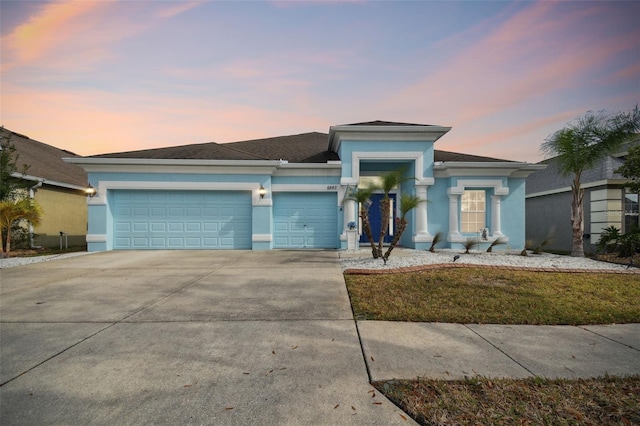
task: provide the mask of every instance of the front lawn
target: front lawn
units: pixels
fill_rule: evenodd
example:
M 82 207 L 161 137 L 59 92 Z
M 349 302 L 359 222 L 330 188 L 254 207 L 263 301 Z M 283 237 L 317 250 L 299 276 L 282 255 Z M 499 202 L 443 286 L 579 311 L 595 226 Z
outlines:
M 627 275 L 600 273 L 559 273 L 470 268 L 438 269 L 420 272 L 376 275 L 344 275 L 356 319 L 425 322 L 566 325 L 623 323 L 640 323 L 640 274 Z
M 375 275 L 344 275 L 356 319 L 464 323 L 534 324 L 599 324 L 640 322 L 640 275 L 576 273 L 557 273 L 470 268 L 438 269 L 421 272 Z M 539 377 L 528 379 L 494 379 L 475 377 L 462 381 L 448 381 L 423 378 L 372 383 L 376 388 L 422 425 L 640 425 L 640 375 L 624 378 L 610 377 L 581 380 L 549 380 Z
M 550 380 L 535 378 L 521 380 L 476 378 L 460 382 L 420 379 L 372 383 L 376 388 L 410 415 L 419 423 L 425 425 L 592 425 L 640 425 L 640 375 L 626 378 L 608 378 L 581 380 Z

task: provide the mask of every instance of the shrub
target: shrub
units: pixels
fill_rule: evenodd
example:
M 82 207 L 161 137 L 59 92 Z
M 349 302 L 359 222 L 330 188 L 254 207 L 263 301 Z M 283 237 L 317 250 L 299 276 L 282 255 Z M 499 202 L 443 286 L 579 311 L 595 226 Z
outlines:
M 609 253 L 617 251 L 618 246 L 621 235 L 619 229 L 614 226 L 609 226 L 603 230 L 597 243 L 597 249 L 599 253 L 606 252 L 604 253 Z

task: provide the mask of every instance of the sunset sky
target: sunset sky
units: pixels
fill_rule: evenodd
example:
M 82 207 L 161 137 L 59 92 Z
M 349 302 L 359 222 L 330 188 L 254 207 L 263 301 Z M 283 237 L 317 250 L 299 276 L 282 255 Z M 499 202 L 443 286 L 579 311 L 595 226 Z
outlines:
M 328 133 L 329 126 L 377 120 L 452 126 L 453 130 L 435 144 L 438 149 L 530 162 L 541 161 L 540 145 L 547 136 L 588 110 L 626 111 L 640 102 L 640 1 L 505 2 L 365 1 L 254 2 L 172 1 L 101 1 L 49 2 L 0 0 L 1 40 L 0 125 L 54 146 L 86 155 L 207 142 L 229 142 L 318 131 Z

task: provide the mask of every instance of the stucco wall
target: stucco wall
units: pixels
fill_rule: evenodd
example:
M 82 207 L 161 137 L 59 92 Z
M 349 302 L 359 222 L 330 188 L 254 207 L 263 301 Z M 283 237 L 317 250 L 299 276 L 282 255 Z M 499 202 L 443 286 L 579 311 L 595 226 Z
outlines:
M 68 246 L 81 246 L 86 243 L 87 223 L 87 207 L 86 196 L 79 191 L 45 185 L 38 188 L 35 194 L 35 199 L 43 209 L 43 216 L 40 225 L 34 228 L 36 236 L 35 245 L 46 247 L 59 247 L 60 231 L 67 233 Z

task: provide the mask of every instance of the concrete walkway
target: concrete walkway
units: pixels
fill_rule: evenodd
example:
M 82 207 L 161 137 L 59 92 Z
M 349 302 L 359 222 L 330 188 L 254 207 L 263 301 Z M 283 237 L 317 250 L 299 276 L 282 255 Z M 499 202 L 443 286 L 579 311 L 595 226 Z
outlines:
M 372 381 L 421 377 L 449 380 L 458 380 L 478 375 L 495 378 L 522 378 L 536 376 L 551 378 L 590 378 L 608 375 L 623 376 L 640 374 L 640 324 L 584 326 L 580 327 L 566 326 L 493 325 L 429 323 L 414 323 L 371 321 L 357 321 L 364 353 Z
M 566 327 L 474 325 L 354 321 L 336 252 L 328 251 L 220 251 L 134 251 L 99 253 L 0 270 L 0 416 L 3 425 L 78 424 L 320 424 L 413 425 L 410 418 L 368 384 L 369 380 L 426 377 L 454 380 L 479 375 L 491 377 L 589 377 L 640 374 L 640 324 L 608 326 Z
M 181 424 L 213 424 L 236 425 L 259 424 L 377 425 L 412 424 L 411 419 L 368 384 L 368 376 L 336 252 L 272 252 L 136 251 L 132 252 L 107 252 L 0 270 L 0 416 L 3 425 L 82 424 Z

